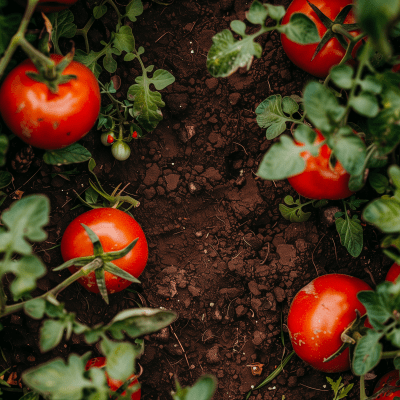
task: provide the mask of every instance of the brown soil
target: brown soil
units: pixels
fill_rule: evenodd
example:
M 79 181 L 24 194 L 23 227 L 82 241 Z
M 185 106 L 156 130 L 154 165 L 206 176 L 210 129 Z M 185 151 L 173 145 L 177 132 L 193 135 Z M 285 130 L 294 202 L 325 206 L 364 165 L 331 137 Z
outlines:
M 255 175 L 262 156 L 271 144 L 256 123 L 254 110 L 259 103 L 271 94 L 300 95 L 304 85 L 311 77 L 291 64 L 284 53 L 277 32 L 262 37 L 263 58 L 254 61 L 250 71 L 241 70 L 225 80 L 212 78 L 206 70 L 205 61 L 214 34 L 229 26 L 230 21 L 243 18 L 251 2 L 243 0 L 176 0 L 170 7 L 150 2 L 145 3 L 145 11 L 133 28 L 137 44 L 145 47 L 144 63 L 171 71 L 177 82 L 161 92 L 167 105 L 163 110 L 164 118 L 155 131 L 142 140 L 132 142 L 132 156 L 125 162 L 114 161 L 108 148 L 101 145 L 98 133 L 94 130 L 81 141 L 92 153 L 97 165 L 96 172 L 104 187 L 111 191 L 120 183 L 129 185 L 126 191 L 142 203 L 133 213 L 147 235 L 150 249 L 149 263 L 141 277 L 142 285 L 132 285 L 129 290 L 111 296 L 109 307 L 97 296 L 74 284 L 59 296 L 69 310 L 75 310 L 80 321 L 91 325 L 109 321 L 118 311 L 141 304 L 153 307 L 163 307 L 177 311 L 180 317 L 171 328 L 145 338 L 146 351 L 139 363 L 145 368 L 141 378 L 143 399 L 169 399 L 176 375 L 183 385 L 192 384 L 203 373 L 213 373 L 218 379 L 218 389 L 214 399 L 238 400 L 274 370 L 291 348 L 285 323 L 290 303 L 297 291 L 318 275 L 335 272 L 350 274 L 365 280 L 371 285 L 382 280 L 391 263 L 379 251 L 379 233 L 365 226 L 363 253 L 357 259 L 351 258 L 341 244 L 334 227 L 328 226 L 322 212 L 315 210 L 309 222 L 296 224 L 287 221 L 279 214 L 278 205 L 287 194 L 296 195 L 288 183 L 263 181 Z M 46 250 L 58 244 L 64 230 L 71 220 L 86 209 L 76 200 L 75 191 L 81 194 L 88 186 L 87 164 L 57 168 L 43 164 L 40 150 L 35 150 L 35 159 L 27 173 L 13 172 L 15 179 L 3 208 L 9 205 L 18 192 L 47 194 L 51 201 L 51 221 L 48 227 L 49 239 L 34 248 L 48 266 L 49 274 L 39 282 L 36 294 L 41 294 L 68 276 L 68 272 L 55 273 L 50 270 L 62 262 L 59 248 Z M 72 352 L 81 354 L 90 350 L 97 356 L 99 351 L 74 336 L 47 354 L 39 353 L 37 333 L 41 323 L 19 314 L 2 319 L 0 368 L 12 367 L 21 371 L 57 356 L 65 357 Z M 333 399 L 325 377 L 294 356 L 281 374 L 264 388 L 254 392 L 250 399 Z M 117 73 L 123 82 L 119 92 L 122 97 L 138 73 L 135 62 L 125 63 L 121 60 Z M 90 13 L 83 0 L 71 8 L 78 26 L 83 26 Z M 99 24 L 93 28 L 90 40 L 96 43 L 107 35 L 107 29 Z M 344 381 L 356 383 L 348 398 L 355 399 L 359 396 L 357 379 L 349 373 L 343 373 Z M 261 376 L 253 376 L 249 365 L 255 362 L 264 364 Z M 25 145 L 15 138 L 9 153 L 10 159 Z M 67 180 L 57 173 L 75 168 L 81 172 Z M 289 1 L 275 0 L 275 4 L 288 5 Z M 367 381 L 369 393 L 376 381 Z M 285 348 L 282 343 L 281 328 L 283 332 Z M 331 374 L 336 380 L 340 374 Z

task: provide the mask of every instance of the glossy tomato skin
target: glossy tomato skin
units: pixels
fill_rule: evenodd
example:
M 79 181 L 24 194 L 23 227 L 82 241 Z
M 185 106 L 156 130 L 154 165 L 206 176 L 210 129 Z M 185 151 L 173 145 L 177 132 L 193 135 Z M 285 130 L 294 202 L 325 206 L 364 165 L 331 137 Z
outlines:
M 392 393 L 388 394 L 383 393 L 379 395 L 376 399 L 392 400 L 396 397 L 400 397 L 400 386 L 395 383 L 400 380 L 399 374 L 399 370 L 394 370 L 389 372 L 379 379 L 373 393 L 375 393 L 382 388 L 385 384 L 389 386 L 399 387 L 399 390 L 396 391 Z
M 305 71 L 319 78 L 325 78 L 329 73 L 330 68 L 339 63 L 345 54 L 345 50 L 340 44 L 336 38 L 331 39 L 319 52 L 312 61 L 312 58 L 319 43 L 304 45 L 298 44 L 288 39 L 283 33 L 281 37 L 282 46 L 289 59 L 296 65 Z M 316 25 L 321 39 L 327 30 L 319 18 L 309 5 L 306 0 L 293 0 L 288 8 L 282 21 L 282 25 L 288 23 L 292 14 L 297 13 L 301 13 L 307 15 Z M 312 0 L 311 2 L 329 18 L 333 21 L 342 9 L 349 4 L 353 4 L 351 0 Z M 352 24 L 356 22 L 353 12 L 351 9 L 344 22 L 346 24 Z M 359 31 L 354 31 L 350 34 L 355 37 L 361 32 Z M 359 45 L 358 43 L 354 48 L 353 55 L 355 55 Z
M 88 370 L 92 368 L 101 368 L 105 366 L 106 364 L 106 358 L 104 357 L 97 357 L 89 360 L 86 365 L 84 369 Z M 107 374 L 107 381 L 108 385 L 112 391 L 116 391 L 124 382 L 114 379 L 110 378 Z M 138 390 L 131 395 L 131 400 L 140 400 L 141 396 L 141 388 L 138 389 Z M 129 387 L 133 387 L 135 385 L 139 383 L 137 378 L 129 386 Z M 136 375 L 132 375 L 131 378 L 135 376 Z
M 302 158 L 305 160 L 306 164 L 305 170 L 301 173 L 288 178 L 288 181 L 295 190 L 302 196 L 312 199 L 319 199 L 336 200 L 343 199 L 355 193 L 350 191 L 348 187 L 350 175 L 343 167 L 341 163 L 337 161 L 333 169 L 329 162 L 332 151 L 327 144 L 323 144 L 320 148 L 318 156 L 314 156 L 310 153 L 306 151 L 301 153 Z M 315 145 L 320 143 L 325 139 L 319 130 L 315 130 L 317 134 Z M 304 145 L 300 143 L 296 143 L 298 147 Z
M 65 231 L 61 241 L 61 251 L 64 262 L 77 257 L 93 255 L 93 247 L 88 235 L 81 225 L 83 223 L 96 233 L 99 238 L 105 252 L 122 250 L 135 239 L 139 238 L 133 249 L 124 257 L 113 261 L 114 264 L 137 278 L 140 276 L 146 265 L 148 257 L 148 248 L 146 239 L 143 231 L 139 224 L 132 217 L 120 210 L 112 208 L 98 208 L 86 212 L 77 217 L 70 223 Z M 113 293 L 121 291 L 132 283 L 105 271 L 105 280 L 108 293 Z M 81 278 L 77 281 L 82 284 L 86 289 L 94 293 L 99 293 L 94 271 L 87 276 Z M 74 266 L 69 268 L 71 273 L 76 272 L 79 268 Z
M 364 290 L 372 290 L 368 284 L 357 278 L 341 274 L 328 274 L 316 278 L 298 292 L 292 302 L 288 316 L 288 329 L 294 351 L 303 360 L 316 369 L 329 373 L 342 372 L 350 369 L 349 352 L 348 348 L 336 358 L 326 363 L 322 362 L 337 351 L 342 344 L 340 335 L 356 318 L 356 308 L 363 315 L 366 311 L 363 305 L 357 298 L 357 292 Z
M 395 283 L 397 278 L 400 274 L 400 265 L 396 263 L 394 263 L 389 270 L 386 276 L 386 279 L 384 280 L 389 281 Z
M 74 143 L 87 134 L 96 122 L 100 109 L 100 92 L 97 80 L 93 73 L 83 64 L 73 61 L 66 67 L 63 74 L 75 74 L 77 78 L 59 86 L 58 94 L 52 94 L 44 83 L 37 82 L 26 75 L 28 71 L 37 72 L 36 67 L 28 58 L 12 70 L 5 79 L 0 89 L 1 116 L 11 131 L 22 140 L 35 147 L 48 150 L 60 149 Z M 58 63 L 63 58 L 59 55 L 51 55 L 51 59 Z

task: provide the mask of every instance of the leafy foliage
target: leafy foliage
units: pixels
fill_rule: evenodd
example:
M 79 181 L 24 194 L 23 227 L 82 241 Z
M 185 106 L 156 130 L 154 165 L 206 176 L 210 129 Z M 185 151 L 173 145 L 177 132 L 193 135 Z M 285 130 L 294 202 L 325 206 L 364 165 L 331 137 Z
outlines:
M 43 159 L 47 164 L 58 165 L 65 165 L 75 163 L 85 162 L 91 158 L 91 153 L 84 147 L 78 143 L 75 143 L 67 147 L 57 150 L 48 151 L 44 154 Z
M 217 382 L 214 376 L 210 375 L 203 375 L 197 380 L 193 386 L 189 387 L 182 388 L 177 380 L 175 380 L 176 391 L 171 393 L 173 400 L 210 400 L 212 397 L 217 387 Z

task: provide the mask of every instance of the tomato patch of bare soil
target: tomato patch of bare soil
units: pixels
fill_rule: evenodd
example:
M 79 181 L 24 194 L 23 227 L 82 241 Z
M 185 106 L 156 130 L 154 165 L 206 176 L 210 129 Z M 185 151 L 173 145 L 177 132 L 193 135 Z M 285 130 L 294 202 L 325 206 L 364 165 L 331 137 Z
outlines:
M 108 307 L 99 296 L 88 292 L 77 283 L 66 289 L 59 297 L 81 322 L 92 325 L 108 321 L 119 311 L 142 304 L 151 307 L 163 307 L 178 311 L 179 319 L 169 328 L 145 338 L 145 352 L 139 363 L 145 368 L 141 378 L 143 399 L 169 399 L 176 375 L 183 385 L 192 384 L 201 374 L 210 373 L 218 377 L 218 389 L 214 398 L 230 400 L 244 399 L 251 386 L 259 383 L 278 366 L 291 349 L 285 324 L 291 300 L 299 290 L 318 275 L 335 272 L 353 275 L 365 280 L 372 286 L 383 279 L 391 262 L 382 256 L 379 246 L 380 235 L 370 227 L 364 227 L 364 249 L 359 259 L 352 258 L 341 244 L 338 235 L 323 211 L 314 210 L 310 221 L 303 223 L 290 223 L 279 214 L 278 206 L 287 194 L 297 196 L 288 183 L 264 181 L 256 176 L 258 164 L 271 143 L 256 123 L 254 110 L 259 103 L 271 94 L 300 95 L 305 82 L 313 78 L 291 64 L 283 51 L 278 33 L 264 35 L 260 40 L 264 49 L 261 60 L 255 59 L 250 71 L 240 70 L 229 78 L 215 79 L 206 70 L 206 57 L 213 35 L 225 28 L 235 19 L 243 20 L 250 3 L 243 0 L 199 1 L 175 0 L 171 7 L 145 1 L 145 11 L 132 26 L 137 45 L 145 47 L 144 62 L 170 71 L 176 78 L 176 82 L 161 92 L 166 105 L 163 109 L 164 119 L 153 133 L 131 143 L 132 156 L 124 163 L 114 160 L 109 149 L 101 145 L 99 133 L 94 129 L 80 142 L 92 152 L 97 164 L 95 171 L 104 187 L 111 191 L 120 183 L 127 185 L 126 192 L 136 197 L 142 204 L 132 212 L 147 235 L 150 253 L 149 263 L 141 277 L 142 285 L 130 285 L 131 289 L 111 296 Z M 48 250 L 60 242 L 63 232 L 70 221 L 86 209 L 76 199 L 75 191 L 81 195 L 88 186 L 89 175 L 86 163 L 73 166 L 51 167 L 41 161 L 41 152 L 35 149 L 26 172 L 14 172 L 15 180 L 7 192 L 17 198 L 18 192 L 47 194 L 51 201 L 51 219 L 47 229 L 49 236 L 47 241 L 33 247 L 46 263 L 50 273 L 39 282 L 35 295 L 43 293 L 67 277 L 69 271 L 51 272 L 62 261 L 59 248 Z M 41 322 L 26 317 L 22 313 L 4 318 L 0 341 L 4 357 L 0 357 L 0 368 L 12 367 L 20 371 L 58 356 L 65 358 L 71 353 L 100 352 L 75 335 L 52 351 L 41 355 L 38 349 L 38 332 Z M 254 391 L 251 399 L 332 399 L 325 376 L 294 357 L 279 376 L 259 391 Z M 121 56 L 116 74 L 123 80 L 116 96 L 123 99 L 138 73 L 139 66 L 133 62 L 124 63 Z M 109 11 L 109 21 L 104 19 L 91 30 L 90 40 L 95 50 L 97 43 L 108 38 L 113 12 Z M 86 1 L 81 1 L 71 8 L 78 26 L 82 26 L 90 16 Z M 11 145 L 8 168 L 26 146 L 15 138 Z M 355 399 L 359 396 L 358 381 L 348 372 L 343 374 L 345 383 L 356 383 L 348 398 Z M 261 375 L 253 375 L 250 364 L 258 362 L 264 364 Z M 74 168 L 80 171 L 75 175 L 62 175 Z M 366 382 L 370 394 L 375 380 Z M 288 6 L 289 0 L 272 2 Z M 335 381 L 340 374 L 330 374 Z M 286 347 L 282 346 L 281 329 Z

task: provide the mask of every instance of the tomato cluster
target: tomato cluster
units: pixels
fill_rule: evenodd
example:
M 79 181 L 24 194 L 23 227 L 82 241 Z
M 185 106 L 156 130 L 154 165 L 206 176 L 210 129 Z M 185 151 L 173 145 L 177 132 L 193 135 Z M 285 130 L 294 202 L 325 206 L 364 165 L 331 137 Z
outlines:
M 101 368 L 105 367 L 106 363 L 106 357 L 97 357 L 89 360 L 86 365 L 85 369 L 88 370 L 92 368 Z M 107 383 L 109 387 L 112 391 L 116 391 L 122 386 L 124 382 L 110 378 L 107 374 Z M 141 388 L 140 388 L 131 395 L 131 400 L 140 400 L 141 396 Z M 139 383 L 137 377 L 128 387 L 133 387 Z M 131 379 L 135 377 L 133 374 L 130 378 Z M 126 392 L 123 392 L 122 395 L 126 394 Z
M 95 123 L 99 114 L 101 101 L 99 85 L 95 76 L 88 68 L 79 62 L 73 61 L 64 69 L 62 75 L 75 75 L 77 79 L 71 79 L 66 83 L 60 84 L 57 93 L 52 93 L 45 83 L 39 82 L 28 76 L 27 72 L 38 72 L 31 59 L 27 59 L 12 70 L 5 79 L 0 89 L 0 113 L 5 123 L 13 133 L 28 144 L 42 149 L 51 150 L 63 148 L 76 142 L 88 133 Z M 56 64 L 60 63 L 62 56 L 53 54 L 51 58 Z
M 135 219 L 124 212 L 114 208 L 98 208 L 86 212 L 74 219 L 69 225 L 65 231 L 61 243 L 61 251 L 64 262 L 79 257 L 93 255 L 93 245 L 87 233 L 81 224 L 88 226 L 98 237 L 103 248 L 104 252 L 116 251 L 121 250 L 137 238 L 139 239 L 134 247 L 128 254 L 121 258 L 113 261 L 115 265 L 137 278 L 142 272 L 146 265 L 148 257 L 148 248 L 146 239 L 142 229 Z M 113 293 L 121 291 L 130 285 L 130 281 L 123 279 L 105 271 L 105 282 L 108 293 Z M 80 278 L 78 282 L 83 285 L 86 289 L 94 293 L 100 293 L 96 281 L 95 273 L 91 272 L 88 276 Z M 77 272 L 78 268 L 74 266 L 69 268 L 71 273 Z

